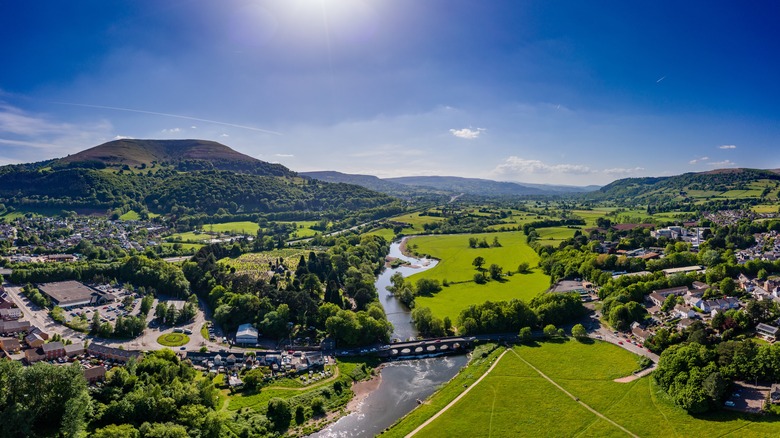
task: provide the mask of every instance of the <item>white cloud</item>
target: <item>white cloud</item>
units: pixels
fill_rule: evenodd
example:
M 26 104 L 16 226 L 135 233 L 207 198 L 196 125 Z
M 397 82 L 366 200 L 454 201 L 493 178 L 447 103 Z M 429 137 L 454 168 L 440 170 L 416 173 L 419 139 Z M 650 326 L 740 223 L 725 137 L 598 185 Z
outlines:
M 594 172 L 588 166 L 576 164 L 563 164 L 549 165 L 539 160 L 524 159 L 516 156 L 511 156 L 506 159 L 504 163 L 498 165 L 493 171 L 494 174 L 502 175 L 511 174 L 536 173 L 553 173 L 586 174 Z
M 120 140 L 127 139 L 131 139 L 134 137 L 119 135 L 115 135 L 117 136 L 113 137 L 113 140 Z
M 689 164 L 697 164 L 709 160 L 710 158 L 706 156 L 698 158 L 689 161 Z
M 225 133 L 223 133 L 219 136 L 222 137 L 229 137 L 229 135 Z
M 737 148 L 736 145 L 722 145 L 718 147 L 720 148 L 718 149 L 726 150 L 735 149 Z
M 641 172 L 646 169 L 642 167 L 635 167 L 633 168 L 611 168 L 602 170 L 603 173 L 611 175 L 629 175 Z
M 738 164 L 735 163 L 730 160 L 723 160 L 725 161 L 713 162 L 706 163 L 710 166 L 721 168 L 726 167 L 734 167 Z
M 197 129 L 197 126 L 194 125 L 189 128 L 193 129 Z
M 182 131 L 181 128 L 175 127 L 177 128 L 166 129 L 164 129 L 160 132 L 165 133 L 178 133 Z
M 293 154 L 287 154 L 277 153 L 273 156 L 284 158 L 292 158 L 296 156 Z
M 449 132 L 453 135 L 459 138 L 465 139 L 469 139 L 469 140 L 478 138 L 482 132 L 487 129 L 481 128 L 477 128 L 476 130 L 468 128 L 464 128 L 462 129 L 450 129 Z

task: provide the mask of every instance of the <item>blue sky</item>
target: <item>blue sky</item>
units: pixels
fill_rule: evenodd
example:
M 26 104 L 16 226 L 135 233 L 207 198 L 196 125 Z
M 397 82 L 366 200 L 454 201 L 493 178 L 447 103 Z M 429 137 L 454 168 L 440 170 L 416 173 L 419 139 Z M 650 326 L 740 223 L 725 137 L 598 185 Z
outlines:
M 780 32 L 776 24 L 780 3 L 765 0 L 748 3 L 709 1 L 669 2 L 394 0 L 169 0 L 0 2 L 0 164 L 43 160 L 66 155 L 117 138 L 201 138 L 219 141 L 253 157 L 284 164 L 295 171 L 324 170 L 373 174 L 381 177 L 436 174 L 543 183 L 603 184 L 625 176 L 667 175 L 725 167 L 780 168 L 780 80 Z

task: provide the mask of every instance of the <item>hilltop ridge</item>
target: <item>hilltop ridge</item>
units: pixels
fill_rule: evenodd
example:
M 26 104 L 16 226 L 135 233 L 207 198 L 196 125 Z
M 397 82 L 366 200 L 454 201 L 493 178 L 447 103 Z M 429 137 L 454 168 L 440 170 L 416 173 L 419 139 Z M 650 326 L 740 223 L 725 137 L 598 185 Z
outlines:
M 283 165 L 266 162 L 239 152 L 223 144 L 213 141 L 194 139 L 163 140 L 145 139 L 121 139 L 108 142 L 60 159 L 54 162 L 53 166 L 69 167 L 120 166 L 138 167 L 164 163 L 178 167 L 182 170 L 202 170 L 215 169 L 274 176 L 294 176 L 295 174 Z

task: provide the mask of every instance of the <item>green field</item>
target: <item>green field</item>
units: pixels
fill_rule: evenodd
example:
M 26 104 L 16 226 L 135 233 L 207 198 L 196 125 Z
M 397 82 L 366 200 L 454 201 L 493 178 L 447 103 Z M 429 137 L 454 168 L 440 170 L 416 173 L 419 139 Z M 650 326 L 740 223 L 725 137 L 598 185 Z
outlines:
M 249 221 L 238 221 L 236 222 L 230 222 L 214 224 L 203 224 L 202 231 L 210 233 L 222 233 L 245 234 L 255 236 L 260 227 L 257 223 Z
M 189 243 L 202 243 L 206 240 L 210 240 L 212 237 L 211 235 L 203 233 L 189 232 L 183 233 L 176 233 L 165 239 L 172 242 Z
M 277 223 L 291 224 L 295 225 L 296 231 L 290 234 L 291 239 L 295 239 L 312 237 L 320 233 L 320 232 L 311 228 L 312 226 L 316 226 L 318 223 L 318 221 L 307 221 L 287 222 L 281 221 Z
M 406 223 L 412 226 L 403 230 L 403 234 L 409 234 L 422 233 L 425 231 L 423 225 L 427 223 L 434 223 L 444 221 L 446 218 L 435 216 L 420 216 L 420 213 L 413 213 L 399 216 L 388 219 L 390 221 Z
M 628 383 L 618 383 L 613 380 L 631 373 L 637 366 L 636 356 L 608 343 L 583 344 L 573 341 L 561 343 L 545 343 L 533 347 L 521 346 L 506 353 L 493 371 L 477 386 L 455 405 L 421 431 L 417 436 L 494 436 L 498 437 L 583 436 L 587 437 L 626 436 L 624 431 L 590 411 L 543 377 L 528 364 L 535 367 L 575 397 L 608 419 L 640 437 L 734 436 L 738 437 L 778 436 L 780 423 L 769 419 L 724 412 L 694 418 L 671 403 L 667 396 L 647 377 Z M 391 429 L 389 436 L 402 436 L 424 421 L 425 417 L 416 417 L 414 422 L 404 420 Z
M 433 296 L 420 296 L 415 299 L 417 307 L 429 307 L 435 316 L 442 318 L 448 316 L 455 322 L 461 310 L 473 304 L 478 304 L 488 300 L 495 301 L 508 300 L 514 298 L 528 300 L 549 287 L 549 277 L 536 268 L 539 257 L 525 241 L 525 235 L 521 232 L 509 232 L 505 233 L 493 233 L 426 236 L 412 238 L 409 242 L 419 254 L 427 254 L 440 260 L 436 267 L 424 272 L 411 276 L 410 281 L 415 282 L 421 278 L 437 279 L 442 283 L 445 279 L 451 284 Z M 486 260 L 485 269 L 494 263 L 502 267 L 505 273 L 509 271 L 516 271 L 520 262 L 527 262 L 533 270 L 527 274 L 518 274 L 503 277 L 502 281 L 491 281 L 482 285 L 472 282 L 476 271 L 472 263 L 477 256 L 481 256 Z M 502 246 L 495 248 L 469 248 L 468 241 L 470 237 L 485 238 L 490 244 L 496 236 Z
M 139 213 L 133 210 L 131 210 L 119 216 L 119 220 L 130 221 L 140 220 L 140 216 Z

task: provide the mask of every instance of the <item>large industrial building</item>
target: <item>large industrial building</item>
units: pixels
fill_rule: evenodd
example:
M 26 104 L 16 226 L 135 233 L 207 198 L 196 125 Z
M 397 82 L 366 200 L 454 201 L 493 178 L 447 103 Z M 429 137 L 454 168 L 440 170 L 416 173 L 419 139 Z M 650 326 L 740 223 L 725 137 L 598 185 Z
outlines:
M 117 299 L 113 294 L 89 287 L 77 281 L 64 281 L 39 284 L 37 286 L 40 292 L 48 296 L 54 304 L 65 309 L 85 306 L 88 305 L 100 305 L 113 302 Z

